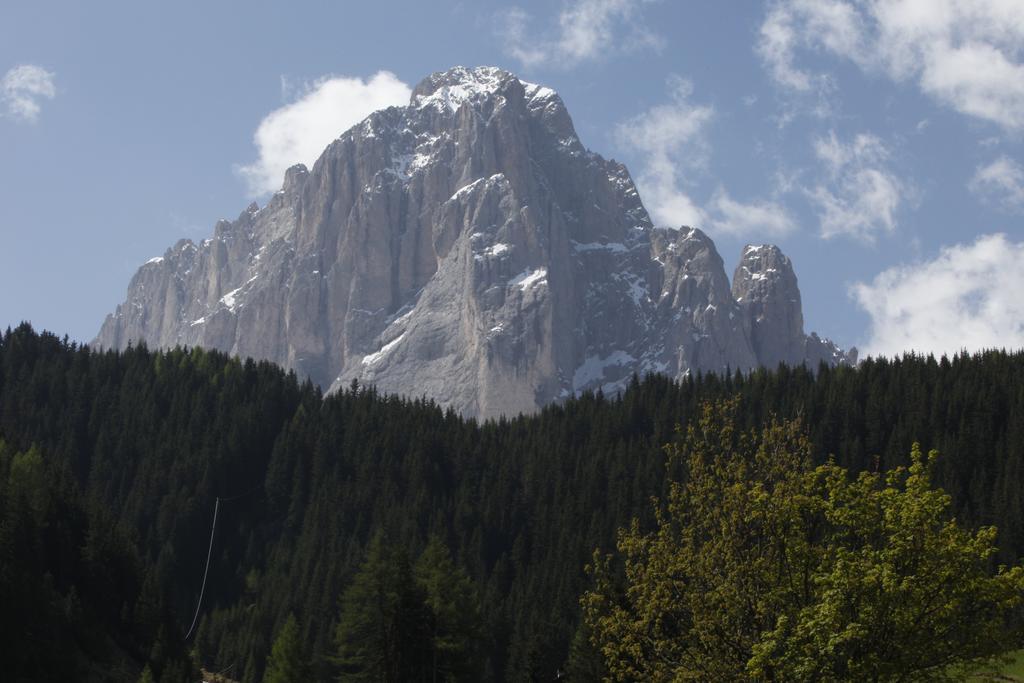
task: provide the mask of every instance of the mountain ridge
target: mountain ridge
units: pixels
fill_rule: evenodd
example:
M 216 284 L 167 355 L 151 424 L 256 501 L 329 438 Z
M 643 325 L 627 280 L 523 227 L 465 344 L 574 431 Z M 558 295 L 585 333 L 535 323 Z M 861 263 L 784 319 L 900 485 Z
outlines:
M 713 242 L 698 228 L 655 228 L 625 166 L 585 149 L 557 92 L 493 67 L 457 68 L 429 75 L 413 91 L 409 105 L 376 111 L 331 142 L 310 170 L 300 164 L 287 170 L 282 187 L 262 208 L 253 203 L 234 221 L 218 221 L 213 237 L 197 244 L 184 240 L 140 268 L 130 283 L 126 301 L 107 317 L 94 344 L 118 349 L 135 340 L 158 346 L 197 345 L 276 362 L 333 391 L 357 379 L 389 392 L 429 397 L 468 416 L 492 417 L 527 412 L 587 389 L 616 390 L 635 373 L 660 372 L 670 376 L 789 363 L 855 363 L 856 355 L 814 335 L 805 335 L 796 277 L 789 259 L 771 245 L 748 245 L 731 284 Z

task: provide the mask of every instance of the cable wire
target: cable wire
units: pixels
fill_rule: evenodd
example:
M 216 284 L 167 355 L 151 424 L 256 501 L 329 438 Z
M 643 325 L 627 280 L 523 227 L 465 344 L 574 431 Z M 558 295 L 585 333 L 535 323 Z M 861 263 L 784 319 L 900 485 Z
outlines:
M 212 552 L 212 548 L 217 520 L 220 501 L 219 496 L 215 501 L 215 506 L 209 542 L 207 557 L 203 575 L 202 585 L 193 620 L 191 625 L 185 637 L 186 642 L 188 640 L 196 626 L 198 619 L 205 590 Z

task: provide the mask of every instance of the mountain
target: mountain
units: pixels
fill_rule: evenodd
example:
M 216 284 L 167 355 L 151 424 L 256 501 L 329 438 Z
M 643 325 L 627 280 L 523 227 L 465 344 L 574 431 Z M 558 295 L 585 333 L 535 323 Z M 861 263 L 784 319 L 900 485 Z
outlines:
M 141 267 L 129 285 L 127 299 L 106 320 L 93 344 L 120 349 L 135 341 L 161 347 L 195 345 L 276 362 L 333 391 L 357 379 L 387 392 L 429 397 L 470 417 L 524 413 L 587 389 L 619 390 L 633 373 L 659 372 L 672 376 L 785 363 L 851 363 L 857 357 L 816 336 L 804 336 L 797 281 L 789 260 L 773 246 L 748 246 L 731 287 L 713 242 L 701 230 L 655 228 L 625 167 L 584 149 L 561 98 L 551 89 L 526 82 L 499 68 L 457 68 L 427 77 L 414 89 L 409 105 L 377 111 L 329 145 L 310 171 L 300 165 L 287 170 L 283 186 L 263 208 L 252 203 L 235 221 L 219 221 L 212 237 L 197 244 L 185 239 Z

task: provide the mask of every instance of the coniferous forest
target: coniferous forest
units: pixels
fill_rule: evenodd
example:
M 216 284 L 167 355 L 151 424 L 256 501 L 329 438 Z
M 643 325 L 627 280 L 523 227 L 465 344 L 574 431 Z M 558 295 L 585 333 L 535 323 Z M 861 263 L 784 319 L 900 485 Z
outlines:
M 866 361 L 855 367 L 789 368 L 671 380 L 656 376 L 635 379 L 622 395 L 585 394 L 527 417 L 477 424 L 424 400 L 384 396 L 357 384 L 332 396 L 269 363 L 243 361 L 200 349 L 97 351 L 23 325 L 0 336 L 0 625 L 5 680 L 186 680 L 201 667 L 241 681 L 346 678 L 376 666 L 396 680 L 554 680 L 561 676 L 587 681 L 595 663 L 581 630 L 580 596 L 591 586 L 585 568 L 596 548 L 612 549 L 617 531 L 638 516 L 643 526 L 653 524 L 650 498 L 666 494 L 666 445 L 712 400 L 736 398 L 739 427 L 752 428 L 774 416 L 803 418 L 816 462 L 829 460 L 853 471 L 884 471 L 907 463 L 913 442 L 940 451 L 933 482 L 952 494 L 954 515 L 966 526 L 997 525 L 998 562 L 1016 563 L 1024 552 L 1024 353 L 992 352 L 948 358 L 919 357 Z

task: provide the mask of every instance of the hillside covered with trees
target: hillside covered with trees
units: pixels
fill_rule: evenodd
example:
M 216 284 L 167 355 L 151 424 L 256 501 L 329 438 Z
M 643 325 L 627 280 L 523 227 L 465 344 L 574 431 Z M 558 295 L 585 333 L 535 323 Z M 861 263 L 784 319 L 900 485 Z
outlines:
M 998 562 L 1015 564 L 1024 552 L 1024 353 L 991 352 L 940 359 L 910 356 L 895 360 L 869 360 L 854 368 L 786 368 L 727 376 L 696 376 L 677 383 L 658 376 L 636 379 L 621 396 L 584 395 L 531 416 L 477 424 L 425 401 L 384 396 L 357 384 L 331 396 L 268 363 L 242 361 L 199 349 L 154 352 L 142 347 L 99 353 L 23 325 L 0 336 L 0 597 L 0 627 L 12 680 L 86 677 L 134 680 L 145 665 L 155 680 L 179 680 L 195 665 L 250 681 L 293 666 L 322 681 L 365 665 L 353 644 L 392 604 L 399 614 L 419 614 L 400 656 L 417 657 L 416 669 L 499 680 L 553 680 L 562 671 L 576 676 L 594 656 L 581 632 L 580 598 L 593 584 L 584 569 L 596 548 L 613 549 L 617 530 L 638 516 L 641 526 L 654 527 L 651 496 L 667 496 L 666 449 L 709 401 L 735 398 L 737 429 L 757 428 L 774 416 L 803 419 L 813 460 L 857 471 L 882 472 L 910 463 L 913 442 L 940 452 L 931 479 L 952 495 L 951 510 L 966 527 L 997 526 Z M 360 590 L 389 597 L 376 612 L 360 610 Z M 186 640 L 203 584 L 208 552 L 210 560 L 194 634 Z

